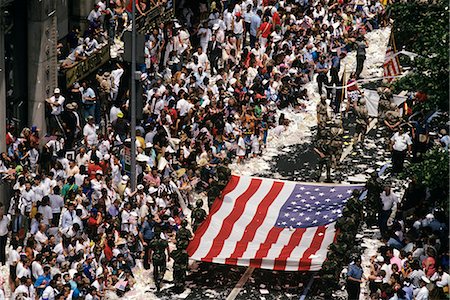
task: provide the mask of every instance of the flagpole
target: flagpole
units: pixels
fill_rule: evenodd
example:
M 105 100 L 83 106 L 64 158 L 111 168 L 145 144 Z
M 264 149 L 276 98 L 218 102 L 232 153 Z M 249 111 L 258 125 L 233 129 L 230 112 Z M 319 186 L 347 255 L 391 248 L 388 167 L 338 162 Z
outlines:
M 339 107 L 339 112 L 341 116 L 341 120 L 343 119 L 341 110 L 342 105 L 347 89 L 347 87 L 345 87 L 341 94 L 340 105 L 341 107 Z M 346 63 L 344 66 L 344 69 L 342 77 L 342 86 L 346 86 L 346 68 Z
M 131 87 L 130 108 L 131 120 L 130 124 L 131 132 L 131 163 L 130 161 L 131 168 L 130 172 L 131 190 L 135 192 L 136 186 L 136 154 L 136 92 L 136 83 L 135 79 L 136 67 L 136 8 L 136 1 L 132 0 L 132 23 L 131 56 Z

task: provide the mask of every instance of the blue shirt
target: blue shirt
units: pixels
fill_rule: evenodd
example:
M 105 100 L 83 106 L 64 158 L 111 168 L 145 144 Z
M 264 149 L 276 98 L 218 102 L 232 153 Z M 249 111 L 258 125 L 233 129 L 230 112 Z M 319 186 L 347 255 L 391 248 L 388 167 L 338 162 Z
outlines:
M 143 236 L 144 240 L 149 240 L 153 239 L 154 235 L 153 228 L 153 222 L 151 222 L 145 221 L 142 225 L 141 232 Z
M 251 17 L 250 28 L 250 35 L 255 36 L 257 36 L 257 31 L 260 26 L 261 22 L 261 18 L 257 14 L 253 14 Z
M 46 277 L 45 274 L 41 274 L 43 275 L 39 275 L 39 276 L 36 280 L 34 285 L 36 288 L 40 286 L 41 284 L 42 286 L 43 281 L 46 281 L 46 283 L 45 287 L 47 287 L 49 284 L 51 280 L 51 277 L 49 273 Z
M 362 268 L 357 266 L 357 265 L 353 263 L 349 265 L 349 270 L 347 274 L 349 278 L 350 277 L 360 280 L 362 278 L 363 272 Z
M 339 71 L 340 65 L 340 58 L 337 56 L 333 56 L 332 59 L 332 67 L 338 69 Z

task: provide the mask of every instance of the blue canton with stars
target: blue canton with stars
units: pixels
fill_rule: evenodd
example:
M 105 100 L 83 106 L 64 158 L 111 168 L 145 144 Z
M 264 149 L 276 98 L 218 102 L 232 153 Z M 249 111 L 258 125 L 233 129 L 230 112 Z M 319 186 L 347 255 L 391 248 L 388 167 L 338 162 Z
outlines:
M 362 189 L 364 186 L 328 186 L 308 185 L 296 184 L 295 188 L 282 207 L 275 224 L 276 227 L 293 228 L 301 228 L 322 226 L 333 222 L 342 215 L 342 209 L 344 208 L 348 198 L 350 198 L 354 189 Z

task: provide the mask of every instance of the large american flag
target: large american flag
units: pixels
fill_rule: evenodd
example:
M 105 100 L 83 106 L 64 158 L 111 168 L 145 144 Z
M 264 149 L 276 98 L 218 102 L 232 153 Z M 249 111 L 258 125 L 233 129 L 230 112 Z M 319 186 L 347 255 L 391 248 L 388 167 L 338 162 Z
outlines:
M 187 249 L 191 258 L 202 261 L 224 264 L 247 266 L 268 269 L 292 271 L 315 271 L 320 269 L 326 257 L 327 248 L 334 240 L 336 235 L 335 224 L 337 218 L 341 216 L 347 200 L 351 196 L 353 189 L 362 189 L 362 185 L 310 184 L 233 175 L 219 198 L 213 203 L 209 216 L 197 230 Z

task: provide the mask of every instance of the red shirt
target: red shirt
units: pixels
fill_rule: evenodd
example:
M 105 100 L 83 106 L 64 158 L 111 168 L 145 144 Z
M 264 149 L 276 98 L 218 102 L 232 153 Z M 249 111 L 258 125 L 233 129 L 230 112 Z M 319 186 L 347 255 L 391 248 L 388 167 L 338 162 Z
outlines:
M 281 21 L 278 13 L 276 12 L 275 11 L 272 17 L 272 21 L 274 26 L 279 25 L 281 25 Z
M 101 167 L 97 165 L 96 165 L 93 163 L 89 163 L 88 166 L 88 171 L 89 177 L 91 180 L 95 178 L 96 174 L 97 171 L 101 171 L 103 172 Z
M 132 0 L 129 0 L 128 4 L 126 8 L 127 11 L 131 13 L 132 11 Z M 139 13 L 137 9 L 137 8 L 139 5 L 139 0 L 135 0 L 136 6 L 136 14 L 138 14 Z
M 265 22 L 261 24 L 259 29 L 261 32 L 261 36 L 264 38 L 268 38 L 271 32 L 272 26 L 269 22 Z
M 105 245 L 104 252 L 106 259 L 109 263 L 113 257 L 113 253 L 112 250 L 107 244 L 107 242 Z

